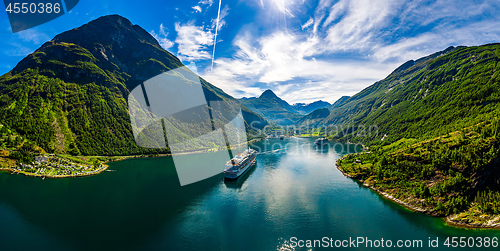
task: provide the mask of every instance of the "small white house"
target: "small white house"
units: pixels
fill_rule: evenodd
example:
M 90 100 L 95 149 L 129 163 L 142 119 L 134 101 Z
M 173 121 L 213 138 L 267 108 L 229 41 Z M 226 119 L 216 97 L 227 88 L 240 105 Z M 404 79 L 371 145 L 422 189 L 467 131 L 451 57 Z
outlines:
M 40 163 L 47 163 L 48 161 L 48 157 L 46 156 L 35 156 L 35 162 Z

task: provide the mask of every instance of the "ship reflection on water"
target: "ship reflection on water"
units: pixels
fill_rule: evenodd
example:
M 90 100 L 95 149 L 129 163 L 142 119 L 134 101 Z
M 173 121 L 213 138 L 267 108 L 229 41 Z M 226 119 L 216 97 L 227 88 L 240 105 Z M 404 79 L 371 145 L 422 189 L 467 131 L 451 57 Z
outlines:
M 224 183 L 227 188 L 234 189 L 240 189 L 244 183 L 252 174 L 255 171 L 257 164 L 254 164 L 248 168 L 250 169 L 242 175 L 237 179 L 228 179 L 224 178 Z

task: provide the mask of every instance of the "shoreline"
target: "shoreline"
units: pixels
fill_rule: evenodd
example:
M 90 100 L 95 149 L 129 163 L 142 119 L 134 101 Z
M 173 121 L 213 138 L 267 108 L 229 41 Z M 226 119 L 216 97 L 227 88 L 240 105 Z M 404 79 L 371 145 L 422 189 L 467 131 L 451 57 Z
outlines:
M 171 152 L 166 154 L 146 155 L 137 155 L 117 156 L 91 156 L 94 157 L 99 157 L 114 158 L 119 157 L 121 158 L 114 159 L 110 159 L 103 162 L 103 164 L 108 164 L 106 163 L 113 162 L 122 161 L 127 159 L 140 158 L 150 158 L 163 157 L 172 156 Z M 221 151 L 225 149 L 217 149 L 213 150 L 204 150 L 189 152 L 180 153 L 176 153 L 176 155 L 187 155 L 205 153 Z M 240 147 L 245 144 L 249 144 L 263 140 L 264 139 L 255 139 L 248 141 L 237 146 Z
M 385 198 L 398 204 L 412 211 L 426 214 L 435 217 L 439 217 L 438 215 L 429 213 L 429 211 L 425 209 L 411 205 L 396 198 L 395 198 L 391 195 L 363 182 L 353 177 L 347 173 L 345 172 L 336 164 L 337 169 L 345 176 L 358 182 L 362 183 L 363 186 L 368 188 Z
M 0 171 L 6 171 L 11 172 L 11 175 L 18 174 L 31 177 L 38 177 L 43 179 L 48 178 L 55 178 L 53 179 L 62 178 L 73 178 L 91 176 L 99 174 L 107 170 L 109 166 L 103 163 L 103 166 L 97 170 L 93 172 L 86 173 L 73 175 L 49 175 L 35 174 L 16 170 L 12 168 L 1 168 Z
M 486 230 L 489 229 L 500 230 L 500 223 L 491 225 L 486 224 L 475 224 L 459 222 L 452 219 L 458 216 L 455 214 L 447 216 L 438 215 L 438 214 L 430 212 L 429 210 L 418 207 L 405 202 L 393 197 L 393 196 L 374 187 L 353 177 L 347 173 L 343 171 L 339 164 L 336 162 L 336 168 L 345 176 L 358 182 L 361 182 L 363 186 L 368 188 L 375 192 L 386 199 L 398 204 L 413 212 L 422 213 L 433 217 L 437 217 L 442 219 L 446 225 L 453 227 L 459 228 L 472 229 L 482 229 Z M 339 158 L 342 159 L 343 157 Z
M 451 215 L 444 218 L 445 222 L 450 226 L 460 228 L 477 229 L 481 229 L 488 230 L 486 229 L 496 230 L 500 230 L 500 223 L 495 224 L 491 225 L 487 224 L 478 224 L 480 223 L 475 224 L 459 222 L 454 220 L 453 218 L 458 216 L 454 214 L 455 215 Z
M 95 171 L 87 173 L 71 175 L 46 175 L 30 173 L 17 170 L 15 167 L 0 168 L 0 171 L 11 172 L 11 175 L 17 174 L 21 174 L 25 176 L 34 177 L 38 177 L 43 179 L 48 178 L 73 178 L 90 176 L 97 175 L 107 170 L 110 166 L 106 164 L 110 162 L 122 161 L 127 159 L 140 158 L 151 158 L 172 156 L 171 152 L 166 154 L 146 155 L 138 155 L 116 156 L 74 156 L 77 157 L 95 157 L 110 158 L 102 162 L 102 167 Z M 204 150 L 188 152 L 180 153 L 175 155 L 185 155 L 205 153 L 221 151 L 225 149 L 217 149 L 213 150 L 212 149 L 208 150 Z M 240 147 L 245 144 L 249 144 L 263 140 L 264 139 L 255 139 L 248 141 L 237 146 Z

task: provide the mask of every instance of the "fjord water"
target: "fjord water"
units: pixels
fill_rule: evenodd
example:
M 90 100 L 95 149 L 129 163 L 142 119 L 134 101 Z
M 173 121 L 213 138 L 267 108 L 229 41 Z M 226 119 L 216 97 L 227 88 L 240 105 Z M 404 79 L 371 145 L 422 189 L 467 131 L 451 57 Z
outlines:
M 359 237 L 366 237 L 372 240 L 423 240 L 424 249 L 428 249 L 428 239 L 439 239 L 441 249 L 446 237 L 500 237 L 500 230 L 467 230 L 446 226 L 442 220 L 410 211 L 382 197 L 341 174 L 335 167 L 336 159 L 356 149 L 354 145 L 332 144 L 319 148 L 313 144 L 314 139 L 304 138 L 290 138 L 283 141 L 273 139 L 255 143 L 253 147 L 262 152 L 257 157 L 257 164 L 236 182 L 223 182 L 221 174 L 194 184 L 181 187 L 171 157 L 132 159 L 110 163 L 110 170 L 116 170 L 89 177 L 66 179 L 42 179 L 0 173 L 0 250 L 315 250 L 319 248 L 292 248 L 291 237 L 302 239 L 319 239 L 326 237 L 342 240 Z M 200 163 L 208 161 L 203 154 L 184 156 Z

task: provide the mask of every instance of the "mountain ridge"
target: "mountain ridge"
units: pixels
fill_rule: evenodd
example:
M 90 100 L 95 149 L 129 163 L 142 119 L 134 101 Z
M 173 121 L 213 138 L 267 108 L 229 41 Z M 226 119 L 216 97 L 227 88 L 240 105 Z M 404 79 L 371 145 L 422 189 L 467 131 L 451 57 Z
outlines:
M 272 90 L 268 89 L 263 92 L 259 97 L 244 97 L 240 99 L 240 102 L 256 113 L 260 114 L 267 119 L 275 122 L 280 125 L 292 125 L 297 123 L 304 116 L 318 109 L 331 107 L 330 103 L 320 100 L 308 104 L 302 103 L 296 103 L 291 105 L 287 102 L 276 95 Z
M 351 97 L 349 96 L 342 96 L 341 98 L 336 101 L 327 109 L 331 110 L 335 108 L 339 107 L 345 103 L 347 102 L 347 100 Z
M 490 82 L 498 75 L 494 70 L 497 65 L 486 65 L 486 60 L 495 62 L 498 44 L 489 44 L 484 46 L 464 47 L 449 47 L 443 51 L 432 54 L 414 61 L 409 61 L 399 67 L 386 78 L 375 83 L 349 98 L 340 106 L 332 109 L 329 117 L 320 122 L 325 124 L 348 125 L 379 125 L 381 135 L 387 134 L 390 142 L 397 140 L 403 136 L 420 135 L 439 136 L 431 132 L 435 131 L 424 132 L 415 123 L 411 125 L 407 122 L 419 122 L 424 126 L 430 118 L 435 123 L 451 130 L 453 123 L 444 124 L 440 121 L 445 113 L 428 112 L 433 109 L 445 110 L 451 115 L 458 110 L 444 104 L 451 101 L 458 105 L 465 95 L 478 100 L 473 102 L 481 103 L 482 98 L 475 95 L 469 78 L 475 78 L 486 83 Z M 488 78 L 476 70 L 472 73 L 467 71 L 473 70 L 484 65 L 491 73 Z M 355 137 L 344 135 L 338 135 L 339 139 L 343 137 L 351 141 L 356 141 Z M 404 130 L 412 134 L 407 135 L 395 132 L 402 129 L 402 125 L 406 126 Z M 465 117 L 464 115 L 456 117 L 449 117 L 450 122 Z M 454 85 L 462 86 L 470 92 L 465 93 Z M 381 140 L 376 136 L 366 140 Z M 447 102 L 444 97 L 451 97 Z M 480 56 L 481 60 L 474 60 Z M 396 117 L 397 123 L 388 121 L 394 121 Z M 409 130 L 408 126 L 414 128 Z
M 320 100 L 309 103 L 308 104 L 302 103 L 296 103 L 293 105 L 291 106 L 295 109 L 294 110 L 303 115 L 309 114 L 310 113 L 318 109 L 327 108 L 331 106 L 331 104 L 325 101 Z
M 337 141 L 362 143 L 366 147 L 364 153 L 347 155 L 337 161 L 337 167 L 346 175 L 361 182 L 366 186 L 414 210 L 436 216 L 446 216 L 446 221 L 455 226 L 492 228 L 500 226 L 500 145 L 500 93 L 500 43 L 466 47 L 452 47 L 420 59 L 407 61 L 386 77 L 349 98 L 341 105 L 331 110 L 327 118 L 315 123 L 344 128 L 339 131 L 332 131 L 330 137 Z
M 295 125 L 300 126 L 298 127 L 304 126 L 308 127 L 307 126 L 311 124 L 317 124 L 317 122 L 322 120 L 327 117 L 330 113 L 329 109 L 327 108 L 321 108 L 315 110 L 304 116 L 295 122 Z
M 259 114 L 268 120 L 276 123 L 282 125 L 291 125 L 302 116 L 296 112 L 291 105 L 284 100 L 278 97 L 272 90 L 268 89 L 261 94 L 258 98 L 248 99 L 239 99 L 239 101 L 255 113 Z
M 132 133 L 126 99 L 130 91 L 145 80 L 164 72 L 184 66 L 180 60 L 160 46 L 152 36 L 138 25 L 134 25 L 127 19 L 118 15 L 102 16 L 79 27 L 59 34 L 22 60 L 9 72 L 0 77 L 0 121 L 40 146 L 48 152 L 90 155 L 118 155 L 168 153 L 170 149 L 148 149 L 137 146 Z M 235 99 L 201 78 L 202 89 L 208 99 L 229 101 Z M 268 122 L 242 105 L 242 111 L 248 130 L 252 121 L 259 122 L 252 125 L 259 128 Z

